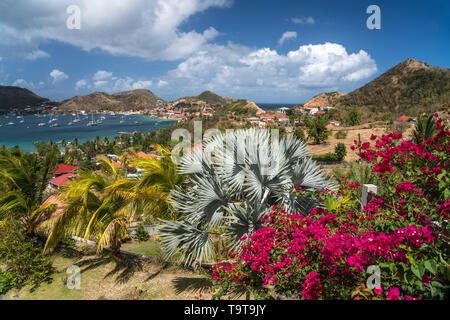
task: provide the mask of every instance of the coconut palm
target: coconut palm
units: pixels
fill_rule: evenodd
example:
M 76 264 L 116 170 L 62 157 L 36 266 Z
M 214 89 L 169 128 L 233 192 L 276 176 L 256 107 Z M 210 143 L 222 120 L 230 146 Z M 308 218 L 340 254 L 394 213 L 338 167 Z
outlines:
M 79 171 L 79 178 L 66 185 L 58 197 L 64 204 L 62 211 L 44 224 L 43 229 L 49 234 L 44 250 L 46 251 L 54 247 L 64 236 L 79 236 L 85 239 L 91 238 L 98 241 L 98 253 L 106 247 L 111 247 L 114 257 L 123 262 L 120 253 L 120 244 L 122 239 L 127 236 L 129 223 L 139 215 L 152 214 L 162 216 L 163 212 L 156 212 L 157 208 L 167 208 L 167 195 L 156 186 L 137 188 L 138 179 L 127 179 L 125 170 L 118 169 L 114 163 L 104 157 L 97 158 L 103 169 L 99 172 L 84 170 Z
M 159 145 L 155 146 L 158 156 L 153 158 L 141 157 L 136 156 L 130 163 L 142 170 L 142 177 L 139 183 L 139 187 L 144 187 L 156 185 L 159 185 L 162 190 L 168 192 L 181 184 L 184 177 L 177 173 L 177 165 L 172 159 L 172 155 L 170 150 Z
M 304 143 L 294 137 L 284 137 L 278 143 L 270 142 L 271 136 L 267 130 L 249 129 L 223 133 L 218 133 L 206 141 L 202 150 L 198 149 L 184 155 L 180 160 L 178 172 L 189 176 L 183 187 L 177 187 L 171 191 L 169 197 L 175 208 L 182 216 L 181 220 L 172 222 L 166 221 L 160 227 L 162 246 L 168 257 L 180 250 L 186 263 L 211 259 L 213 255 L 213 244 L 211 236 L 218 233 L 225 236 L 230 250 L 236 249 L 241 243 L 240 238 L 261 227 L 261 219 L 274 204 L 281 204 L 288 213 L 308 212 L 320 204 L 311 198 L 297 197 L 292 192 L 295 186 L 299 186 L 308 191 L 314 191 L 320 188 L 334 189 L 336 185 L 311 159 Z
M 40 156 L 36 154 L 23 154 L 19 149 L 9 150 L 5 147 L 1 147 L 0 152 L 0 219 L 8 217 L 20 222 L 23 226 L 26 233 L 30 235 L 34 232 L 38 224 L 47 218 L 50 211 L 55 209 L 52 205 L 41 205 L 43 200 L 49 177 L 56 165 L 57 153 L 57 148 L 52 148 L 46 151 L 46 153 Z

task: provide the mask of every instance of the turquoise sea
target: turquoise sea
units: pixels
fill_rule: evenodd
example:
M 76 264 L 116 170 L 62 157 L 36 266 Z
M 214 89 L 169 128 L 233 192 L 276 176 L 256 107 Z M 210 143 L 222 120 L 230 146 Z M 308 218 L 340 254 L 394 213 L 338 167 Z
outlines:
M 77 117 L 71 115 L 25 115 L 22 117 L 0 115 L 0 146 L 5 145 L 9 148 L 15 146 L 19 146 L 23 151 L 32 152 L 36 151 L 34 146 L 34 142 L 51 140 L 56 143 L 63 139 L 70 141 L 77 137 L 80 142 L 93 139 L 97 136 L 102 138 L 106 136 L 109 138 L 120 135 L 121 132 L 130 132 L 139 131 L 144 132 L 157 131 L 161 128 L 170 127 L 174 120 L 161 120 L 153 119 L 147 116 L 137 115 L 116 115 L 91 114 Z M 88 123 L 93 120 L 99 124 L 93 126 L 88 126 Z

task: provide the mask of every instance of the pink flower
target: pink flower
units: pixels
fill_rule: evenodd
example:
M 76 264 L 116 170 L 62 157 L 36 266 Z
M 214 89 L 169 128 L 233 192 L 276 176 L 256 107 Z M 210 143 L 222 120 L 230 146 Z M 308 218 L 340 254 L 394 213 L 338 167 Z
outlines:
M 383 289 L 379 284 L 378 286 L 374 288 L 374 291 L 375 295 L 381 295 L 383 293 Z
M 399 300 L 400 292 L 400 290 L 396 287 L 392 288 L 391 286 L 387 294 L 388 299 L 391 300 Z
M 431 281 L 432 280 L 428 275 L 424 274 L 422 278 L 422 282 L 424 285 L 428 285 Z

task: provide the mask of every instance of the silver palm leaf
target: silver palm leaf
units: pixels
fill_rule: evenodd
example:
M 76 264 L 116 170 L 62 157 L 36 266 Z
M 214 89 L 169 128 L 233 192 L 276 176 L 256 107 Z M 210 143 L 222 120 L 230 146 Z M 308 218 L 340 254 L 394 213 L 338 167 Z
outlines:
M 183 188 L 176 188 L 170 192 L 169 197 L 173 203 L 175 210 L 182 214 L 182 220 L 175 222 L 165 222 L 160 228 L 163 249 L 169 256 L 181 250 L 185 261 L 212 259 L 214 255 L 211 236 L 215 234 L 222 234 L 228 241 L 230 250 L 235 250 L 241 245 L 240 240 L 243 235 L 249 235 L 262 226 L 261 219 L 268 211 L 271 206 L 278 203 L 282 205 L 288 214 L 300 213 L 306 214 L 313 208 L 322 205 L 317 201 L 310 198 L 294 196 L 293 191 L 295 186 L 299 186 L 308 191 L 324 188 L 335 189 L 336 185 L 311 159 L 304 142 L 294 137 L 287 137 L 277 141 L 269 131 L 252 128 L 217 133 L 205 141 L 203 149 L 194 150 L 181 158 L 178 168 L 180 173 L 190 175 Z

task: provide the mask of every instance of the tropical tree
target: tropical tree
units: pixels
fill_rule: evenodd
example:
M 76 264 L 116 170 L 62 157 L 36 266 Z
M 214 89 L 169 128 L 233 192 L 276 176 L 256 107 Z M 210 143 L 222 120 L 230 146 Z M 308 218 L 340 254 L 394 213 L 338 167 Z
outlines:
M 294 131 L 293 135 L 298 139 L 304 142 L 306 141 L 306 139 L 304 131 L 301 127 L 297 127 Z
M 422 115 L 419 115 L 416 122 L 413 133 L 413 139 L 416 144 L 419 144 L 430 138 L 434 135 L 436 131 L 435 120 L 433 115 L 429 116 L 428 118 Z
M 280 203 L 289 214 L 297 212 L 306 213 L 320 204 L 311 198 L 293 195 L 294 187 L 300 186 L 306 191 L 314 191 L 320 188 L 334 189 L 335 185 L 323 171 L 312 161 L 304 143 L 294 137 L 284 137 L 277 143 L 273 141 L 268 131 L 251 128 L 233 132 L 217 133 L 205 142 L 203 150 L 198 149 L 182 156 L 178 165 L 178 172 L 189 176 L 183 187 L 177 187 L 171 191 L 169 197 L 175 208 L 183 217 L 177 221 L 166 221 L 160 227 L 162 246 L 168 257 L 180 250 L 186 263 L 211 259 L 214 253 L 213 235 L 224 235 L 230 251 L 240 247 L 241 239 L 262 226 L 261 218 L 266 214 L 271 206 Z
M 57 148 L 48 149 L 45 154 L 39 155 L 35 153 L 30 153 L 24 154 L 17 148 L 10 150 L 3 146 L 0 151 L 0 220 L 11 218 L 21 223 L 27 235 L 31 235 L 35 230 L 38 224 L 47 218 L 50 211 L 54 209 L 52 205 L 46 205 L 42 206 L 45 190 L 48 183 L 48 179 L 56 165 L 57 153 Z
M 313 140 L 314 144 L 319 144 L 323 142 L 327 139 L 328 135 L 328 131 L 326 127 L 328 123 L 327 119 L 321 116 L 317 116 L 317 117 L 310 118 L 306 121 L 308 129 L 308 139 Z
M 361 123 L 361 113 L 355 108 L 354 108 L 350 110 L 347 115 L 347 119 L 346 122 L 351 126 L 357 125 Z
M 121 241 L 127 236 L 129 223 L 139 215 L 152 214 L 162 217 L 165 212 L 155 212 L 155 203 L 162 203 L 161 208 L 166 208 L 167 196 L 158 186 L 138 187 L 138 180 L 127 178 L 125 171 L 116 167 L 114 163 L 104 157 L 99 157 L 98 161 L 103 165 L 99 172 L 93 172 L 89 170 L 80 170 L 79 178 L 66 185 L 58 196 L 64 205 L 60 212 L 44 224 L 43 229 L 49 234 L 44 250 L 46 251 L 56 246 L 59 240 L 68 236 L 79 236 L 85 239 L 93 239 L 98 241 L 98 253 L 106 247 L 110 247 L 114 256 L 119 262 L 123 262 L 120 252 Z
M 185 177 L 177 172 L 177 165 L 172 159 L 171 151 L 167 148 L 157 145 L 155 147 L 158 155 L 152 158 L 146 157 L 139 157 L 133 149 L 130 150 L 134 157 L 131 161 L 131 163 L 134 167 L 138 168 L 141 176 L 136 186 L 138 188 L 146 188 L 156 186 L 163 192 L 168 193 L 177 186 L 181 186 L 181 185 Z M 177 218 L 177 212 L 172 210 L 172 206 L 168 203 L 166 203 L 167 207 L 166 206 L 166 217 Z M 160 210 L 165 211 L 161 207 Z

